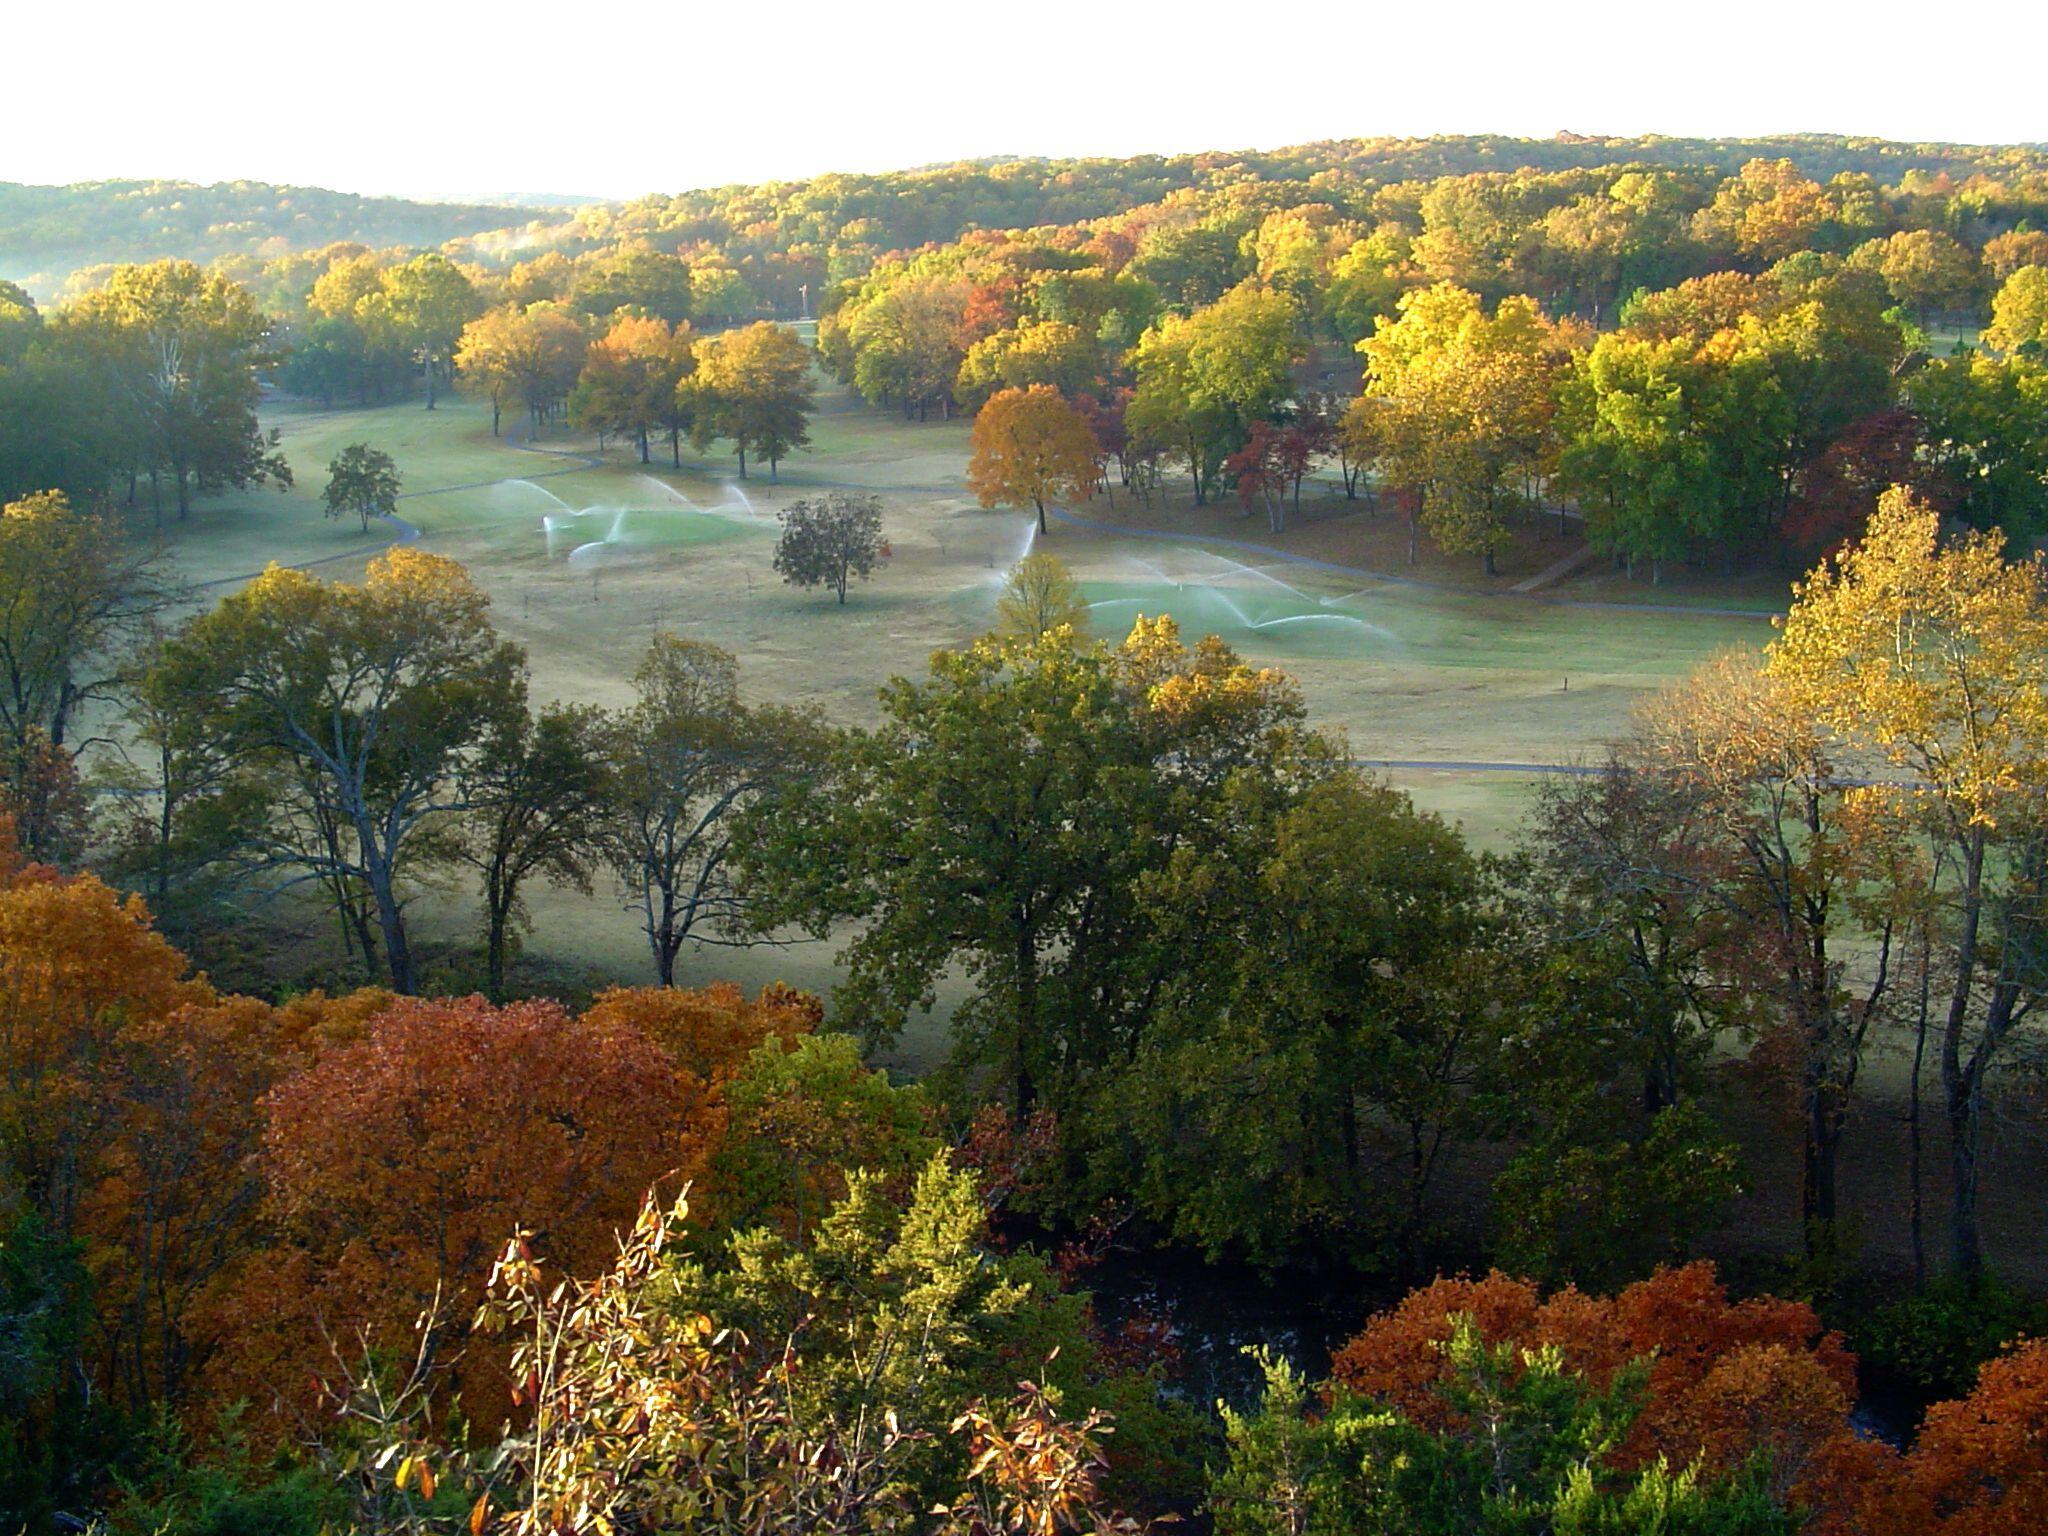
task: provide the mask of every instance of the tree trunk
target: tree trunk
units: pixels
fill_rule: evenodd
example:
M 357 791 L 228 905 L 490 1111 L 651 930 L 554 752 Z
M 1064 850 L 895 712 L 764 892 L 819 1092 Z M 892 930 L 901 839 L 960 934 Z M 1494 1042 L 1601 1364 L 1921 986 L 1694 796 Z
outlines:
M 646 430 L 643 426 L 638 432 L 638 444 L 640 461 L 643 465 L 651 463 L 649 438 Z
M 1922 1076 L 1930 1019 L 1931 942 L 1923 920 L 1920 987 L 1913 1058 L 1909 1082 L 1908 1121 L 1909 1145 L 1909 1220 L 1916 1285 L 1924 1285 L 1926 1278 L 1923 1189 L 1923 1136 L 1921 1118 Z

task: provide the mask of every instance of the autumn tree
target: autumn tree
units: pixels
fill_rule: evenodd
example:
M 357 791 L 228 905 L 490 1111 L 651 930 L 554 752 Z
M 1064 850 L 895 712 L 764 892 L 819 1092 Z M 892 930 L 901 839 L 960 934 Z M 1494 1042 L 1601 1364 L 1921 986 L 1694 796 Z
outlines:
M 386 972 L 400 992 L 414 991 L 419 976 L 407 929 L 408 882 L 421 862 L 436 856 L 432 832 L 466 804 L 461 787 L 467 765 L 520 715 L 526 682 L 523 652 L 499 638 L 489 622 L 488 601 L 457 562 L 400 547 L 374 561 L 358 587 L 275 567 L 189 624 L 164 647 L 158 664 L 162 685 L 182 697 L 239 756 L 275 768 L 283 787 L 281 804 L 245 857 L 252 867 L 322 884 L 350 915 L 355 891 L 365 892 Z M 364 924 L 357 933 L 370 961 L 372 934 Z
M 331 519 L 353 514 L 358 516 L 365 533 L 372 517 L 395 517 L 401 477 L 393 459 L 384 452 L 361 443 L 347 445 L 328 465 L 328 483 L 322 494 L 326 515 Z
M 746 477 L 748 451 L 770 462 L 772 480 L 777 479 L 780 459 L 809 444 L 808 418 L 813 404 L 810 349 L 786 326 L 763 321 L 699 341 L 695 346 L 696 371 L 678 385 L 697 412 L 694 431 L 700 443 L 722 436 L 735 444 L 741 479 Z
M 1399 316 L 1359 345 L 1366 360 L 1365 397 L 1386 402 L 1377 433 L 1387 477 L 1420 492 L 1421 518 L 1438 544 L 1449 553 L 1479 553 L 1489 574 L 1511 510 L 1531 504 L 1553 458 L 1557 382 L 1572 350 L 1573 336 L 1549 322 L 1530 300 L 1505 298 L 1489 316 L 1476 293 L 1443 282 L 1403 296 Z
M 578 383 L 568 402 L 571 424 L 607 433 L 621 433 L 636 442 L 642 464 L 650 461 L 650 435 L 665 431 L 670 437 L 673 462 L 679 466 L 680 434 L 692 427 L 695 411 L 686 391 L 678 392 L 696 368 L 692 334 L 686 324 L 672 328 L 661 319 L 624 314 L 617 317 L 608 331 L 591 344 Z
M 2048 346 L 2048 263 L 2023 267 L 2013 272 L 2000 287 L 1992 302 L 1991 322 L 1982 335 L 1986 343 L 2005 352 L 2014 353 Z
M 524 309 L 507 305 L 489 311 L 464 327 L 454 362 L 459 374 L 488 396 L 492 405 L 493 435 L 498 435 L 503 406 L 515 401 L 525 406 L 534 432 L 567 399 L 581 372 L 588 343 L 577 316 L 555 303 L 536 303 Z
M 1945 968 L 1951 980 L 1940 1010 L 1940 1059 L 1952 1159 L 1951 1261 L 1959 1275 L 1973 1279 L 1983 1268 L 1977 1193 L 1983 1126 L 1999 1068 L 2031 1018 L 2042 985 L 2037 966 L 2039 888 L 2048 853 L 2038 806 L 2048 758 L 2048 601 L 2040 561 L 2008 562 L 1997 535 L 1974 533 L 1944 544 L 1936 510 L 1901 488 L 1886 495 L 1862 542 L 1820 567 L 1800 586 L 1767 663 L 1773 676 L 1847 744 L 1873 754 L 1888 771 L 1867 796 L 1892 801 L 1927 824 L 1943 870 L 1936 892 L 1952 950 Z
M 1040 532 L 1046 531 L 1045 501 L 1084 501 L 1091 498 L 1098 478 L 1097 445 L 1088 424 L 1052 386 L 1040 384 L 1025 389 L 1007 388 L 990 397 L 977 416 L 973 431 L 973 454 L 967 470 L 967 482 L 983 506 L 1030 504 L 1036 510 Z
M 270 1094 L 261 1156 L 267 1204 L 280 1244 L 249 1276 L 243 1302 L 250 1324 L 237 1344 L 236 1381 L 266 1381 L 289 1401 L 300 1399 L 306 1368 L 331 1369 L 319 1342 L 321 1329 L 351 1348 L 358 1333 L 403 1349 L 415 1319 L 433 1313 L 438 1330 L 426 1343 L 431 1356 L 456 1353 L 456 1325 L 477 1299 L 503 1232 L 531 1229 L 586 1272 L 615 1252 L 615 1234 L 630 1228 L 640 1195 L 672 1167 L 679 1127 L 673 1067 L 651 1041 L 629 1027 L 574 1017 L 552 1003 L 530 1002 L 498 1008 L 474 999 L 398 1002 L 374 1018 L 362 1039 L 330 1049 Z M 462 1352 L 461 1369 L 473 1413 L 492 1414 L 502 1400 L 504 1359 L 472 1347 Z
M 59 492 L 38 494 L 0 508 L 0 735 L 20 744 L 35 736 L 68 753 L 76 749 L 73 726 L 78 710 L 109 693 L 118 676 L 124 646 L 141 635 L 146 620 L 162 603 L 167 592 L 156 547 L 125 532 L 112 518 L 75 507 Z
M 884 556 L 881 501 L 877 496 L 837 491 L 793 502 L 777 515 L 782 528 L 772 565 L 787 583 L 801 587 L 824 586 L 836 592 L 840 604 L 845 605 L 849 581 L 867 578 Z

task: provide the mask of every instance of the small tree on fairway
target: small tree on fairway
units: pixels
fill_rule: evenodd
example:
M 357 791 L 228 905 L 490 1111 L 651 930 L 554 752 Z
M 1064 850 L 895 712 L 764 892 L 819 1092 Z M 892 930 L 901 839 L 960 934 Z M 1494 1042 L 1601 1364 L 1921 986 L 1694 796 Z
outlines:
M 329 465 L 329 482 L 322 495 L 326 513 L 330 519 L 357 514 L 366 533 L 371 517 L 395 515 L 401 477 L 392 457 L 361 442 L 347 446 Z
M 1064 625 L 1080 636 L 1086 632 L 1088 609 L 1066 564 L 1055 555 L 1034 552 L 1022 558 L 1010 571 L 996 606 L 996 633 L 1004 638 L 1030 642 Z
M 881 555 L 881 505 L 878 497 L 834 492 L 822 498 L 798 500 L 779 515 L 783 529 L 772 566 L 789 583 L 805 587 L 824 585 L 833 588 L 843 606 L 850 577 L 867 578 Z

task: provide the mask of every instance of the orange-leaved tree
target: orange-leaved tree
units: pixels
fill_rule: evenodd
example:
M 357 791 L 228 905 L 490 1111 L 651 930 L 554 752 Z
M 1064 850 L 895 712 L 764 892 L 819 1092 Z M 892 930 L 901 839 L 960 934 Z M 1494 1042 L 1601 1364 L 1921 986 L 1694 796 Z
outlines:
M 984 507 L 1033 505 L 1041 532 L 1046 530 L 1045 503 L 1050 500 L 1091 498 L 1099 475 L 1098 445 L 1086 420 L 1051 385 L 1003 389 L 990 398 L 976 417 L 972 435 L 973 455 L 968 468 L 968 484 Z
M 641 1030 L 606 1018 L 577 1018 L 551 1002 L 498 1006 L 473 998 L 398 1001 L 372 1020 L 363 1038 L 334 1047 L 269 1094 L 261 1160 L 278 1241 L 261 1266 L 251 1266 L 237 1303 L 238 1346 L 226 1386 L 265 1399 L 302 1393 L 308 1371 L 331 1367 L 323 1337 L 351 1354 L 361 1346 L 406 1348 L 416 1319 L 439 1304 L 440 1333 L 427 1341 L 428 1354 L 443 1365 L 503 1232 L 520 1227 L 539 1234 L 574 1269 L 602 1264 L 619 1230 L 631 1223 L 643 1192 L 676 1167 L 679 1122 L 675 1067 Z M 495 1411 L 496 1356 L 473 1349 L 461 1363 L 459 1390 L 485 1387 L 471 1411 Z
M 1603 1389 L 1630 1362 L 1648 1361 L 1646 1401 L 1614 1459 L 1619 1468 L 1643 1468 L 1661 1455 L 1675 1467 L 1701 1460 L 1716 1471 L 1734 1471 L 1760 1456 L 1781 1490 L 1804 1488 L 1833 1441 L 1846 1434 L 1855 1385 L 1855 1361 L 1807 1304 L 1763 1296 L 1733 1302 L 1707 1262 L 1663 1270 L 1607 1299 L 1568 1288 L 1545 1298 L 1534 1284 L 1495 1272 L 1480 1280 L 1440 1278 L 1374 1318 L 1333 1360 L 1333 1379 L 1341 1387 L 1385 1402 L 1424 1428 L 1445 1428 L 1456 1411 L 1442 1389 L 1454 1368 L 1446 1349 L 1461 1317 L 1470 1317 L 1484 1343 L 1560 1349 L 1566 1364 Z

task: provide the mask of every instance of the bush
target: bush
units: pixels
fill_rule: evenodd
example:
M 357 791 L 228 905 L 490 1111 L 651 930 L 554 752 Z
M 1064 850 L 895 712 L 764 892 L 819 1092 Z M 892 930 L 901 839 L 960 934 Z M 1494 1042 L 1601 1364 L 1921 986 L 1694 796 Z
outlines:
M 1995 1357 L 2004 1346 L 2018 1337 L 2048 1335 L 2048 1304 L 2028 1298 L 1992 1279 L 1972 1285 L 1945 1279 L 1879 1309 L 1851 1330 L 1852 1344 L 1865 1365 L 1935 1398 L 1961 1397 L 1974 1387 L 1980 1365 Z

